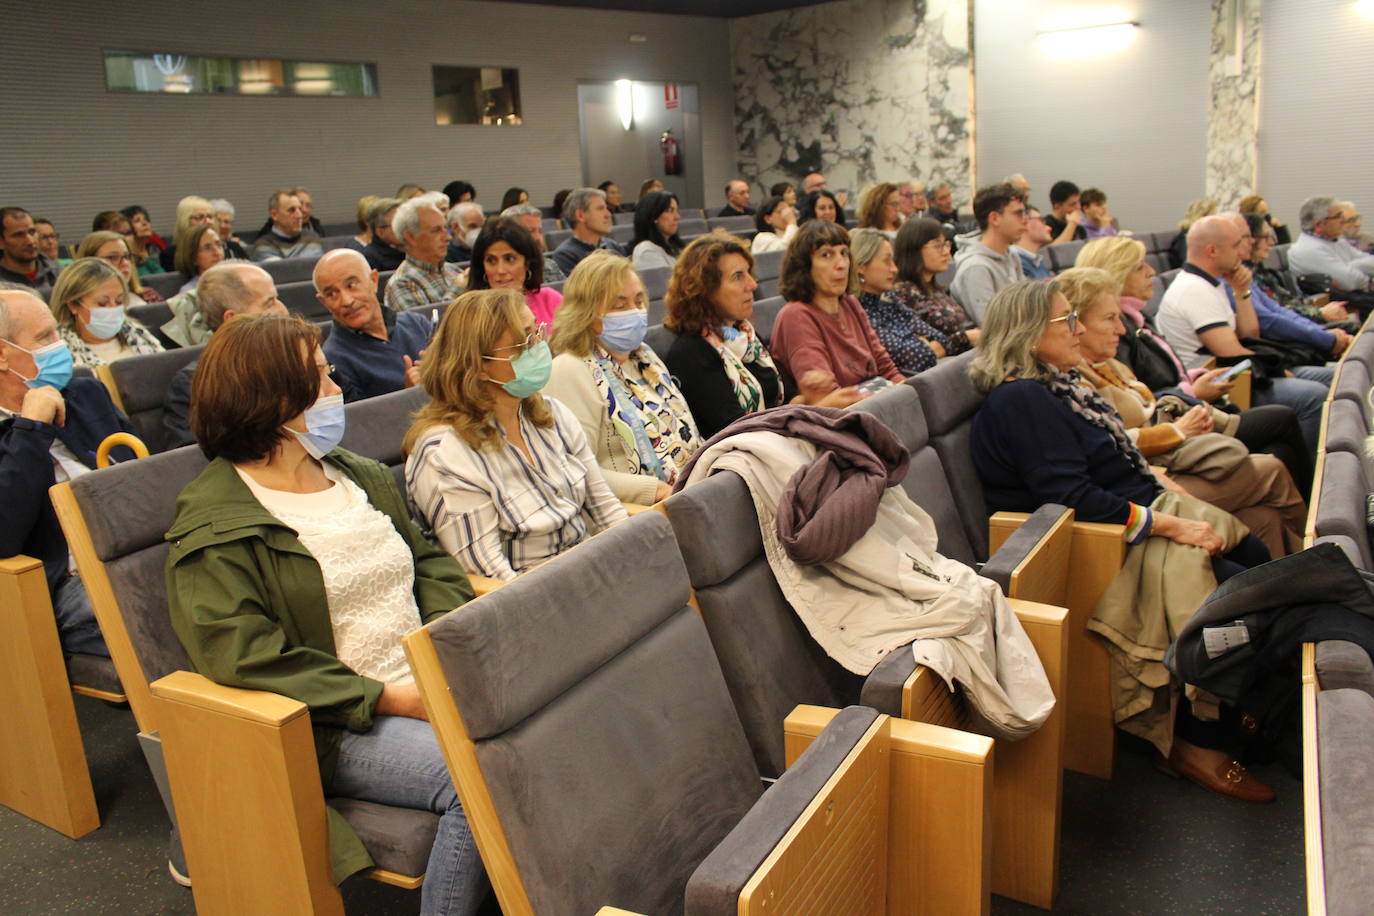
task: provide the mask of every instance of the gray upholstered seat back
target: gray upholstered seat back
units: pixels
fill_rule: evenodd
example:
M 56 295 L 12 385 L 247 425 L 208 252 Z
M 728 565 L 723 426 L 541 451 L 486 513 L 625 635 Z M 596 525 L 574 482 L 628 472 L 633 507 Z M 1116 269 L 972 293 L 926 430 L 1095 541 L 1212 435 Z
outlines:
M 939 536 L 939 548 L 942 553 L 961 562 L 972 565 L 982 558 L 970 541 L 959 506 L 955 499 L 943 461 L 930 441 L 923 405 L 910 378 L 906 383 L 883 391 L 856 404 L 853 409 L 871 413 L 896 433 L 911 454 L 911 466 L 902 485 L 908 496 L 933 517 Z
M 169 621 L 164 567 L 169 547 L 163 537 L 175 519 L 175 498 L 202 471 L 207 462 L 197 446 L 188 446 L 142 459 L 126 462 L 76 478 L 70 485 L 91 535 L 96 555 L 104 562 L 122 616 L 146 678 L 151 681 L 177 670 L 191 668 L 187 657 Z
M 134 428 L 136 434 L 153 453 L 164 449 L 164 431 L 162 421 L 163 406 L 169 385 L 180 370 L 200 356 L 204 346 L 196 346 L 143 355 L 116 361 L 109 368 L 125 412 Z
M 428 402 L 428 396 L 421 386 L 411 388 L 349 403 L 345 409 L 345 430 L 341 447 L 385 464 L 391 469 L 401 491 L 405 493 L 404 470 L 405 457 L 402 453 L 402 441 L 414 413 Z
M 1367 651 L 1359 644 L 1344 640 L 1322 640 L 1315 645 L 1315 667 L 1322 690 L 1353 688 L 1361 690 L 1374 698 L 1374 666 Z
M 686 879 L 761 795 L 760 781 L 701 620 L 688 605 L 689 583 L 670 525 L 659 512 L 639 514 L 429 626 L 452 694 L 471 738 L 503 829 L 535 913 L 590 913 L 605 904 L 645 913 L 681 913 Z
M 1370 434 L 1359 405 L 1351 399 L 1339 397 L 1332 399 L 1328 407 L 1325 446 L 1326 452 L 1341 451 L 1352 453 L 1358 457 L 1367 480 L 1374 480 L 1374 458 L 1367 455 L 1365 443 Z
M 840 707 L 857 701 L 861 682 L 824 654 L 783 595 L 764 553 L 752 499 L 742 478 L 732 472 L 721 472 L 674 495 L 664 504 L 692 581 L 708 633 L 760 771 L 766 776 L 779 776 L 785 768 L 782 722 L 798 703 Z
M 1374 806 L 1369 803 L 1371 782 L 1374 778 L 1374 698 L 1359 689 L 1321 690 L 1317 702 L 1317 724 L 1322 840 L 1327 911 L 1331 914 L 1367 913 L 1374 890 L 1374 871 L 1368 866 L 1374 854 Z
M 942 361 L 935 367 L 912 377 L 909 381 L 919 395 L 930 440 L 939 457 L 963 526 L 965 536 L 973 552 L 973 558 L 960 557 L 952 544 L 947 550 L 945 530 L 941 529 L 941 551 L 956 559 L 984 561 L 988 556 L 987 526 L 988 512 L 981 482 L 973 465 L 970 447 L 972 420 L 985 398 L 972 385 L 967 372 L 975 351 Z M 918 473 L 914 465 L 911 473 Z
M 1352 345 L 1346 360 L 1357 360 L 1366 364 L 1366 366 L 1374 365 L 1374 335 L 1364 334 L 1358 336 Z
M 780 296 L 772 296 L 767 298 L 758 299 L 753 305 L 753 312 L 750 321 L 758 336 L 766 347 L 771 341 L 771 337 L 776 318 L 785 304 L 785 300 Z
M 1365 363 L 1358 360 L 1344 360 L 1332 389 L 1333 397 L 1354 400 L 1359 404 L 1362 418 L 1368 423 L 1370 415 L 1370 407 L 1368 401 L 1371 384 L 1371 370 Z
M 1365 496 L 1368 490 L 1358 456 L 1343 450 L 1326 453 L 1315 520 L 1315 533 L 1320 536 L 1341 535 L 1348 537 L 1354 542 L 1360 552 L 1359 567 L 1368 570 L 1373 568 L 1365 511 Z

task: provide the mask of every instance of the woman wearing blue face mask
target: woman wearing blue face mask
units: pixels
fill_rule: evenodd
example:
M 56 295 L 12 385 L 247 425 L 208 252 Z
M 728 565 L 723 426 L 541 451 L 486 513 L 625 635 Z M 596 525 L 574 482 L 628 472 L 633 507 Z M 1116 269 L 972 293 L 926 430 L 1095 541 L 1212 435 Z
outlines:
M 669 496 L 679 471 L 702 442 L 689 406 L 660 358 L 644 340 L 647 327 L 647 302 L 643 284 L 627 259 L 601 250 L 579 263 L 565 286 L 563 304 L 555 319 L 551 345 L 556 354 L 548 391 L 576 415 L 606 479 L 619 500 L 644 505 L 655 503 Z
M 152 332 L 125 313 L 129 294 L 126 281 L 116 268 L 100 258 L 89 257 L 76 260 L 61 272 L 50 296 L 50 306 L 59 326 L 59 332 L 70 348 L 76 366 L 96 367 L 135 355 L 160 352 L 165 349 Z
M 432 401 L 418 412 L 405 438 L 407 488 L 418 518 L 430 534 L 471 573 L 508 580 L 628 517 L 606 482 L 576 416 L 564 404 L 540 394 L 550 378 L 553 356 L 521 293 L 507 288 L 465 292 L 444 314 L 421 364 L 421 381 Z
M 423 914 L 472 914 L 486 894 L 486 876 L 403 652 L 403 636 L 471 599 L 473 592 L 463 569 L 420 534 L 387 467 L 336 447 L 345 429 L 340 390 L 329 378 L 316 327 L 298 317 L 268 315 L 228 321 L 212 338 L 201 357 L 192 390 L 191 427 L 210 463 L 177 499 L 177 518 L 169 532 L 168 589 L 171 622 L 196 671 L 221 684 L 277 692 L 308 705 L 326 795 L 428 810 L 441 816 L 421 896 Z M 330 817 L 329 849 L 336 881 L 373 864 L 370 854 L 341 817 Z

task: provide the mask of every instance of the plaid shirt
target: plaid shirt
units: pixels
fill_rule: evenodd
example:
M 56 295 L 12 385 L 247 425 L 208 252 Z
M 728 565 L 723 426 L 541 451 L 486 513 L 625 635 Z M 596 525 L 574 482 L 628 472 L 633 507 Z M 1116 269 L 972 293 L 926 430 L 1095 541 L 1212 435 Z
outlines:
M 384 297 L 385 305 L 397 312 L 449 303 L 463 291 L 460 269 L 454 264 L 442 263 L 438 268 L 407 256 L 387 284 Z

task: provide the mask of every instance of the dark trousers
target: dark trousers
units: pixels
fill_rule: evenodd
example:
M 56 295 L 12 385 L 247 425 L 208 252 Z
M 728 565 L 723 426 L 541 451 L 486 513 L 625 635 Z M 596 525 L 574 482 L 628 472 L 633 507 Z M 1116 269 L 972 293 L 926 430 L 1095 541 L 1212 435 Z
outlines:
M 1313 470 L 1311 458 L 1295 413 L 1292 408 L 1282 405 L 1273 404 L 1249 408 L 1241 412 L 1236 437 L 1253 453 L 1260 452 L 1274 455 L 1283 462 L 1304 498 L 1310 498 Z

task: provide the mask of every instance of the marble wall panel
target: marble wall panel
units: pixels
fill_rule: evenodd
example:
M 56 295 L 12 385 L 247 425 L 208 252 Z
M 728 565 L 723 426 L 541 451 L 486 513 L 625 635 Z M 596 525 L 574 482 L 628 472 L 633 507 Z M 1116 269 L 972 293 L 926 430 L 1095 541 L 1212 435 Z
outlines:
M 1212 23 L 1206 169 L 1206 196 L 1217 199 L 1223 208 L 1232 208 L 1256 187 L 1259 156 L 1259 85 L 1261 59 L 1261 0 L 1212 0 Z

